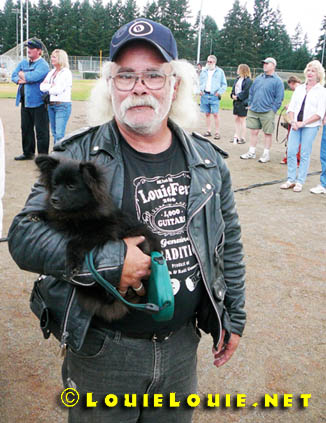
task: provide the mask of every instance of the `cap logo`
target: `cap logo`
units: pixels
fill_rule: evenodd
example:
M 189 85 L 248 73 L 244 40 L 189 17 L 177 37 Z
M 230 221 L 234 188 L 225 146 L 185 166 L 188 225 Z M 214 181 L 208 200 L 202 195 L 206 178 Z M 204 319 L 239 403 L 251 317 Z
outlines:
M 137 36 L 145 36 L 150 34 L 153 32 L 153 28 L 151 24 L 147 22 L 143 21 L 136 21 L 129 29 L 129 31 L 130 35 Z

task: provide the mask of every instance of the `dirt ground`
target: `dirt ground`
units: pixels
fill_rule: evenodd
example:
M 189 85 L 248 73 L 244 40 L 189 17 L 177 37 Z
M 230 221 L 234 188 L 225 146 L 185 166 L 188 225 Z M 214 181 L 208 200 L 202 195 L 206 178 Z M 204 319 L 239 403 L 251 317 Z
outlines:
M 326 423 L 325 346 L 326 315 L 325 310 L 326 299 L 325 222 L 326 197 L 309 194 L 309 188 L 319 183 L 319 175 L 308 177 L 302 193 L 279 190 L 279 184 L 269 185 L 234 193 L 242 225 L 247 268 L 247 303 L 248 322 L 237 352 L 228 364 L 217 370 L 212 364 L 211 338 L 204 334 L 200 345 L 198 362 L 199 390 L 202 400 L 195 412 L 194 423 L 302 423 Z M 36 275 L 21 271 L 11 259 L 6 243 L 0 243 L 0 281 L 1 285 L 0 326 L 0 374 L 1 390 L 0 401 L 1 423 L 60 423 L 66 421 L 67 412 L 58 400 L 62 390 L 60 371 L 62 359 L 58 355 L 59 348 L 56 339 L 44 340 L 36 319 L 29 308 L 29 295 Z M 4 200 L 4 236 L 13 218 L 21 209 L 36 177 L 35 167 L 33 161 L 17 162 L 12 159 L 21 152 L 20 121 L 19 109 L 14 106 L 14 100 L 0 100 L 0 116 L 4 125 L 6 141 L 6 192 Z M 221 111 L 221 140 L 217 143 L 231 155 L 227 161 L 232 174 L 234 189 L 285 178 L 287 168 L 279 164 L 284 152 L 284 145 L 273 143 L 271 163 L 261 164 L 256 160 L 246 161 L 239 159 L 239 155 L 248 150 L 248 145 L 235 145 L 228 143 L 233 135 L 233 117 L 231 111 Z M 68 125 L 68 132 L 86 125 L 85 114 L 86 103 L 74 101 L 72 116 Z M 319 153 L 321 130 L 313 147 L 310 172 L 320 171 Z M 205 397 L 209 394 L 220 394 L 220 407 L 207 408 Z M 278 407 L 264 408 L 264 394 L 278 395 Z M 236 394 L 244 394 L 246 398 L 245 407 L 235 407 Z M 307 407 L 302 407 L 301 394 L 311 394 Z M 283 406 L 288 394 L 292 396 L 292 407 Z M 225 406 L 228 393 L 231 398 L 231 407 Z M 259 141 L 258 154 L 262 152 L 262 140 Z

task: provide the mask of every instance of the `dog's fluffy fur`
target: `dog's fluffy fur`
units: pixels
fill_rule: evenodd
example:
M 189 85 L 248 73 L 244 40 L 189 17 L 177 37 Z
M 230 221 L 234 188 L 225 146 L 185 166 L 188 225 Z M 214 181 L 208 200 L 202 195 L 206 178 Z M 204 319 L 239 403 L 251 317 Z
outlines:
M 63 233 L 69 238 L 66 255 L 68 274 L 73 275 L 84 261 L 85 254 L 97 246 L 102 245 L 108 241 L 116 241 L 128 237 L 143 235 L 146 240 L 139 246 L 147 255 L 152 251 L 161 251 L 159 239 L 143 224 L 133 220 L 114 205 L 112 200 L 109 196 L 102 169 L 93 162 L 82 162 L 71 160 L 60 160 L 47 155 L 40 155 L 34 160 L 40 171 L 40 180 L 44 185 L 47 191 L 46 205 L 44 213 L 39 213 L 38 217 L 47 221 L 50 226 Z M 116 320 L 122 317 L 128 312 L 128 307 L 108 294 L 103 288 L 97 284 L 90 287 L 78 287 L 77 290 L 79 303 L 88 311 L 108 321 Z M 125 299 L 134 303 L 140 302 L 141 298 L 130 288 L 126 295 Z

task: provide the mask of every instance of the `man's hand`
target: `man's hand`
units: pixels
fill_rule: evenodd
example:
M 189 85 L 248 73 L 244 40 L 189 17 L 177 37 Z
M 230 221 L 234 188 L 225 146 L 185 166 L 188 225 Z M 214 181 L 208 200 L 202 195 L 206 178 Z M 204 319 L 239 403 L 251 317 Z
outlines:
M 144 236 L 137 236 L 139 237 L 125 238 L 124 240 L 127 245 L 127 251 L 122 271 L 120 282 L 118 289 L 122 292 L 126 291 L 129 287 L 138 289 L 142 284 L 141 280 L 149 277 L 150 275 L 151 257 L 145 254 L 144 254 L 138 246 L 140 244 L 145 240 Z M 138 295 L 142 296 L 146 294 L 144 288 L 142 290 L 136 291 Z
M 240 341 L 240 336 L 234 333 L 232 333 L 229 340 L 227 344 L 224 344 L 225 332 L 224 328 L 222 331 L 222 337 L 217 350 L 213 349 L 212 351 L 214 356 L 214 364 L 216 367 L 220 367 L 224 364 L 230 359 L 237 348 Z
M 23 71 L 19 71 L 18 74 L 18 75 L 20 79 L 21 80 L 25 82 L 26 82 L 25 77 L 25 75 Z

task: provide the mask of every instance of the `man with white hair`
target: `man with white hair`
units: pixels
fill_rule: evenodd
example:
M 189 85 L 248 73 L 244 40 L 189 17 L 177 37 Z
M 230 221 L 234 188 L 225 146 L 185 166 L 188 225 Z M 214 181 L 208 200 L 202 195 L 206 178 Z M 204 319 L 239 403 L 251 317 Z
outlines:
M 248 108 L 249 109 L 247 117 L 246 125 L 250 130 L 250 146 L 248 152 L 239 157 L 246 160 L 256 158 L 256 146 L 258 142 L 258 134 L 262 128 L 264 135 L 264 150 L 262 155 L 258 161 L 261 163 L 266 163 L 270 161 L 270 149 L 272 145 L 272 135 L 274 131 L 275 123 L 275 116 L 282 103 L 284 96 L 284 86 L 282 81 L 275 71 L 277 63 L 274 58 L 269 57 L 262 61 L 263 65 L 264 73 L 258 76 L 254 81 L 249 91 Z
M 31 222 L 27 213 L 44 208 L 44 186 L 36 184 L 24 210 L 16 217 L 9 231 L 9 245 L 12 256 L 23 269 L 35 271 L 48 276 L 39 281 L 38 295 L 49 310 L 48 337 L 51 330 L 67 349 L 63 369 L 63 380 L 66 388 L 75 389 L 81 394 L 92 393 L 88 409 L 81 404 L 69 408 L 69 422 L 191 422 L 193 408 L 186 404 L 187 396 L 197 390 L 196 357 L 201 329 L 213 336 L 213 362 L 217 368 L 229 360 L 237 347 L 245 325 L 244 296 L 244 264 L 239 221 L 235 206 L 229 173 L 223 158 L 224 152 L 199 135 L 186 133 L 176 122 L 185 117 L 194 122 L 196 104 L 192 97 L 192 65 L 177 60 L 177 46 L 171 31 L 164 26 L 147 19 L 137 19 L 120 28 L 111 40 L 110 61 L 93 92 L 91 103 L 91 118 L 103 123 L 66 139 L 55 145 L 55 154 L 59 157 L 96 161 L 104 167 L 107 185 L 114 202 L 126 212 L 143 222 L 159 237 L 168 266 L 175 299 L 174 315 L 171 320 L 160 322 L 145 313 L 131 309 L 125 317 L 110 323 L 89 315 L 82 309 L 73 293 L 76 283 L 88 285 L 92 279 L 86 266 L 72 277 L 65 272 L 65 237 L 49 228 L 45 222 Z M 139 236 L 115 242 L 110 241 L 94 250 L 95 266 L 103 277 L 112 283 L 123 296 L 130 288 L 138 292 L 151 272 L 151 259 L 138 248 L 144 238 Z M 109 393 L 117 406 L 110 407 Z

